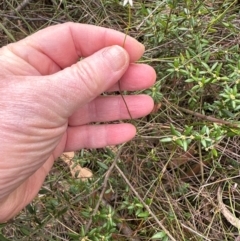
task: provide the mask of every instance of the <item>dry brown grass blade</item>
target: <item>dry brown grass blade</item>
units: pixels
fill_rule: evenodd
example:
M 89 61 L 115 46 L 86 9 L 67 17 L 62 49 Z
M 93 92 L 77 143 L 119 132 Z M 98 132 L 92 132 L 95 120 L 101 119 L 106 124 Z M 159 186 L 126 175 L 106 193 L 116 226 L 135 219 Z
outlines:
M 207 241 L 211 241 L 211 240 L 204 236 L 200 233 L 190 227 L 190 225 L 186 225 L 182 223 L 180 223 L 182 227 L 186 228 L 188 230 L 194 234 L 202 238 L 203 238 L 203 240 Z
M 178 109 L 188 114 L 198 117 L 198 118 L 206 120 L 213 123 L 217 123 L 221 125 L 225 125 L 230 127 L 233 128 L 239 128 L 239 123 L 234 123 L 220 119 L 210 116 L 204 115 L 200 113 L 193 111 L 190 110 L 182 107 L 177 106 Z
M 19 12 L 26 7 L 32 0 L 23 0 L 22 2 L 18 4 L 18 6 L 9 13 L 9 16 L 12 16 L 17 15 L 15 14 Z M 4 22 L 3 20 L 3 25 L 7 24 L 6 23 L 6 19 L 9 17 L 5 17 Z
M 13 15 L 15 12 L 19 12 L 20 11 L 28 5 L 32 0 L 24 0 L 20 3 L 19 3 L 18 7 L 9 14 Z
M 217 195 L 218 203 L 219 204 L 220 210 L 223 215 L 227 220 L 227 221 L 235 227 L 240 230 L 240 220 L 237 218 L 236 218 L 234 214 L 229 211 L 224 203 L 223 204 L 222 197 L 222 190 L 220 186 L 218 189 Z
M 145 208 L 163 231 L 165 232 L 170 239 L 172 241 L 176 241 L 176 239 L 174 238 L 163 224 L 158 218 L 152 211 L 149 206 L 145 203 L 136 190 L 132 185 L 128 179 L 122 171 L 118 166 L 119 165 L 115 165 L 115 167 L 126 183 L 135 195 L 141 202 Z
M 122 147 L 123 147 L 122 145 L 119 149 L 119 150 L 114 159 L 111 166 L 110 166 L 105 175 L 102 187 L 102 190 L 99 196 L 99 199 L 93 211 L 93 212 L 92 216 L 89 220 L 86 226 L 86 230 L 88 231 L 92 223 L 92 217 L 94 217 L 96 214 L 103 199 L 105 191 L 106 191 L 107 187 L 107 183 L 111 173 L 112 173 L 113 168 L 115 167 L 116 163 L 119 158 L 120 155 L 122 151 Z
M 60 158 L 69 166 L 71 173 L 71 175 L 75 178 L 80 178 L 83 180 L 85 180 L 92 177 L 92 171 L 87 168 L 83 168 L 79 165 L 74 167 L 74 163 L 73 165 L 72 160 L 74 157 L 74 152 L 66 152 L 62 154 Z M 112 207 L 105 199 L 105 195 L 104 195 L 106 187 L 107 187 L 107 181 L 112 170 L 115 165 L 115 163 L 118 159 L 119 156 L 121 152 L 121 149 L 120 149 L 115 160 L 112 165 L 112 169 L 111 167 L 106 174 L 104 181 L 105 179 L 105 181 L 103 185 L 103 191 L 98 195 L 100 195 L 99 203 L 100 205 L 100 201 L 103 206 L 108 207 Z M 140 241 L 140 239 L 136 236 L 134 236 L 134 232 L 132 230 L 126 223 L 122 222 L 117 222 L 117 226 L 123 235 L 124 234 L 127 238 L 128 236 L 129 241 Z M 97 211 L 99 207 L 99 205 L 97 205 L 96 210 Z M 123 220 L 119 217 L 118 218 L 119 220 Z M 88 225 L 88 230 L 90 226 L 91 225 Z

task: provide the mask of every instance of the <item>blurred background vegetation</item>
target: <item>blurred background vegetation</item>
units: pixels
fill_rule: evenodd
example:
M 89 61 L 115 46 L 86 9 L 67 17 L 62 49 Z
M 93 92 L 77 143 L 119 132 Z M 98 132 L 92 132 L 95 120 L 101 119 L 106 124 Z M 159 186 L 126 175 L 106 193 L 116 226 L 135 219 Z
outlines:
M 235 0 L 135 0 L 131 9 L 132 22 L 128 33 L 146 46 L 146 52 L 139 62 L 149 64 L 154 67 L 157 73 L 157 83 L 150 89 L 139 92 L 152 96 L 156 105 L 149 116 L 133 121 L 138 130 L 136 138 L 123 146 L 92 150 L 81 150 L 75 154 L 72 160 L 74 167 L 81 167 L 93 174 L 91 178 L 79 178 L 80 169 L 71 174 L 69 163 L 65 161 L 63 156 L 57 160 L 38 195 L 16 218 L 4 224 L 0 224 L 0 241 L 11 240 L 97 240 L 128 240 L 132 241 L 153 240 L 173 240 L 192 241 L 213 240 L 240 241 L 240 171 L 239 123 L 240 97 L 240 54 L 239 50 L 240 36 L 240 2 Z M 0 46 L 17 41 L 45 27 L 70 21 L 106 27 L 125 32 L 128 26 L 128 7 L 118 0 L 2 0 L 0 4 Z

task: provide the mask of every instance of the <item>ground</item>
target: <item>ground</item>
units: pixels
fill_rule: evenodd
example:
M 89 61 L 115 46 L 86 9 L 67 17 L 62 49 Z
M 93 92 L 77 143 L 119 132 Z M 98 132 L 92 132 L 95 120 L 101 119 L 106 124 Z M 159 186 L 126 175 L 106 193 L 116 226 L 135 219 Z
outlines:
M 156 106 L 150 115 L 139 120 L 130 120 L 139 130 L 136 138 L 122 146 L 93 150 L 82 150 L 76 152 L 72 161 L 76 166 L 80 166 L 93 173 L 92 179 L 76 178 L 79 173 L 71 174 L 69 165 L 60 158 L 55 164 L 38 195 L 16 218 L 0 226 L 0 240 L 165 240 L 191 241 L 214 240 L 239 241 L 240 221 L 240 176 L 239 172 L 240 160 L 239 136 L 240 82 L 240 55 L 239 51 L 240 7 L 239 1 L 221 0 L 217 1 L 205 0 L 184 1 L 168 0 L 156 1 L 150 0 L 134 1 L 130 10 L 118 0 L 43 0 L 29 1 L 5 0 L 0 3 L 0 46 L 17 41 L 47 26 L 69 21 L 96 25 L 111 28 L 128 33 L 146 46 L 146 51 L 140 62 L 149 64 L 154 67 L 157 73 L 157 81 L 154 87 L 140 92 L 152 96 Z

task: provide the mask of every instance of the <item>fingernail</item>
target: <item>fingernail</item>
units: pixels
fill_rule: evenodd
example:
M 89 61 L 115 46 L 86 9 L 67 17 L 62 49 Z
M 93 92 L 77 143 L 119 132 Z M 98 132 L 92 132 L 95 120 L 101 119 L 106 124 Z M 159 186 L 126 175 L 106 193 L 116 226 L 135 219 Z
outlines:
M 103 53 L 102 53 L 106 61 L 107 60 L 108 60 L 110 68 L 115 71 L 117 71 L 123 68 L 128 62 L 128 57 L 126 53 L 123 48 L 120 48 L 122 47 L 116 45 L 116 46 L 109 47 L 104 50 Z

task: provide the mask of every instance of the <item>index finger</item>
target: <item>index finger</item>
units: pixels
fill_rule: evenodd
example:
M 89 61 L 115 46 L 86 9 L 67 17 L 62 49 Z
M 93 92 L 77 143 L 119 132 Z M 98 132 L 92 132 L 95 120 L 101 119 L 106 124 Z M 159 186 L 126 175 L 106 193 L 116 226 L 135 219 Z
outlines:
M 65 23 L 46 28 L 30 36 L 24 40 L 24 44 L 29 45 L 43 54 L 49 58 L 57 64 L 60 68 L 64 68 L 70 66 L 75 63 L 81 57 L 86 57 L 101 49 L 112 45 L 116 45 L 123 46 L 125 34 L 114 30 L 96 26 L 84 24 L 74 23 Z M 129 54 L 131 63 L 139 59 L 142 55 L 144 51 L 144 46 L 132 37 L 127 36 L 124 47 Z

